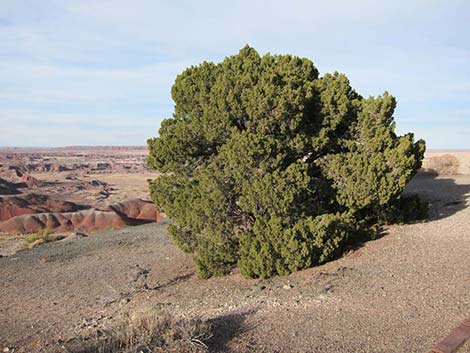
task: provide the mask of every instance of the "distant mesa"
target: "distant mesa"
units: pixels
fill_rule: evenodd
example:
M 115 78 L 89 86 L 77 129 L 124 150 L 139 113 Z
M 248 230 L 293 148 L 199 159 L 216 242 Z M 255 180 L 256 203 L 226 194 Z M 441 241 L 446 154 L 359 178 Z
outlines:
M 46 163 L 42 164 L 31 164 L 27 167 L 29 172 L 43 173 L 46 172 L 58 172 L 71 171 L 69 170 L 71 169 L 64 165 L 60 164 L 49 163 Z
M 46 183 L 37 179 L 32 176 L 27 174 L 23 174 L 19 179 L 19 182 L 30 188 L 40 187 L 45 185 Z
M 13 166 L 2 166 L 0 169 L 0 175 L 2 178 L 7 180 L 11 182 L 15 182 L 19 180 L 23 175 L 24 173 L 19 167 Z
M 14 183 L 16 188 L 22 188 L 29 187 L 29 188 L 42 187 L 48 183 L 41 181 L 30 175 L 25 173 L 21 168 L 14 166 L 2 166 L 0 169 L 0 177 L 5 180 L 11 183 Z M 1 194 L 6 194 L 2 192 Z
M 22 192 L 20 192 L 15 184 L 8 181 L 2 178 L 0 178 L 0 194 L 3 195 L 12 195 L 19 194 Z

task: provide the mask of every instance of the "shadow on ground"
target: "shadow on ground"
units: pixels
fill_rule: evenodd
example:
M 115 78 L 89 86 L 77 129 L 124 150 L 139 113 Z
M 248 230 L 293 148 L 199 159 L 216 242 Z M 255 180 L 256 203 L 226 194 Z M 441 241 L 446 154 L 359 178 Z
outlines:
M 436 174 L 420 171 L 410 182 L 407 186 L 405 191 L 405 195 L 411 195 L 415 194 L 419 195 L 421 199 L 427 201 L 429 206 L 429 218 L 422 220 L 416 222 L 420 223 L 425 223 L 449 217 L 469 206 L 470 198 L 470 184 L 467 183 L 468 178 L 460 178 L 459 175 L 440 176 Z M 357 250 L 363 247 L 363 246 L 372 239 L 367 238 L 359 238 L 347 245 L 346 249 L 338 255 L 335 259 L 341 257 L 347 252 L 351 250 Z M 381 238 L 388 234 L 387 226 L 379 226 L 377 233 L 373 239 L 376 240 Z M 465 183 L 459 183 L 459 180 L 465 181 Z
M 470 195 L 470 184 L 458 184 L 459 176 L 438 176 L 431 174 L 419 172 L 411 181 L 406 188 L 406 193 L 417 194 L 429 203 L 430 211 L 430 216 L 426 221 L 432 221 L 448 217 L 468 207 L 468 203 Z
M 249 315 L 255 313 L 254 309 L 249 311 L 239 312 L 220 316 L 215 318 L 210 321 L 214 335 L 208 343 L 209 345 L 209 352 L 213 353 L 230 352 L 229 342 L 233 342 L 236 338 L 241 336 L 245 333 L 253 328 L 253 327 L 246 325 L 246 320 Z

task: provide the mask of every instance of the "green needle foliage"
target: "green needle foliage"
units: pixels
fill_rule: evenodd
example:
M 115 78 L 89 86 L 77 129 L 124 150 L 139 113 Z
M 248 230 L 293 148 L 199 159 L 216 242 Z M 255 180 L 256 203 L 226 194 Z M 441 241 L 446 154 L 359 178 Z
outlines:
M 321 76 L 310 60 L 289 55 L 259 55 L 253 48 L 246 46 L 238 54 L 227 58 L 219 64 L 205 62 L 187 69 L 177 77 L 172 90 L 175 108 L 173 117 L 162 122 L 158 137 L 147 140 L 150 151 L 148 165 L 164 174 L 150 183 L 152 197 L 157 206 L 174 221 L 169 230 L 178 246 L 185 251 L 193 253 L 201 277 L 226 274 L 237 266 L 245 276 L 266 278 L 278 274 L 284 274 L 325 262 L 339 255 L 347 244 L 372 235 L 375 225 L 392 221 L 409 221 L 416 216 L 425 216 L 425 206 L 418 198 L 405 199 L 402 195 L 406 185 L 420 167 L 425 148 L 424 140 L 414 142 L 413 134 L 396 136 L 393 115 L 397 101 L 387 93 L 379 97 L 362 98 L 350 85 L 346 76 L 338 73 Z

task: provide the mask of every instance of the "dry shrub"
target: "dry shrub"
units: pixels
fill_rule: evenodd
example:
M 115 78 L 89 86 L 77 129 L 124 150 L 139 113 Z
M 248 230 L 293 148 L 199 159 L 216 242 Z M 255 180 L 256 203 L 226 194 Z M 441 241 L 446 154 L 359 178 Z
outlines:
M 424 171 L 430 173 L 440 175 L 453 175 L 458 174 L 459 164 L 459 160 L 455 156 L 448 154 L 437 156 L 424 160 L 423 167 Z
M 201 353 L 207 351 L 206 341 L 212 337 L 211 326 L 208 322 L 203 321 L 199 319 L 185 320 L 177 320 L 171 317 L 168 313 L 164 313 L 156 310 L 145 310 L 129 314 L 125 317 L 108 332 L 97 331 L 94 335 L 87 337 L 81 339 L 82 343 L 80 349 L 71 350 L 75 353 L 164 353 L 174 352 Z
M 50 235 L 50 231 L 46 230 L 43 230 L 37 233 L 30 234 L 23 239 L 29 244 L 33 244 L 38 245 L 46 243 L 52 241 L 53 239 Z
M 42 245 L 43 244 L 60 240 L 65 238 L 65 236 L 63 235 L 51 235 L 52 232 L 49 230 L 42 230 L 37 233 L 33 233 L 28 235 L 24 238 L 25 243 L 20 247 L 23 249 L 32 248 L 38 245 Z

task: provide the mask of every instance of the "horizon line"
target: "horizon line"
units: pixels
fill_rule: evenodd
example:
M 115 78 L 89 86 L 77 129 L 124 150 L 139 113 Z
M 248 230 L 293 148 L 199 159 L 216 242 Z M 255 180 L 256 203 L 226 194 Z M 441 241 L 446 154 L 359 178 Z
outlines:
M 117 148 L 121 147 L 126 148 L 147 148 L 149 147 L 145 144 L 141 145 L 75 145 L 53 146 L 0 146 L 0 150 L 17 149 L 17 150 L 36 149 L 54 149 L 77 148 Z M 434 148 L 426 149 L 426 152 L 465 152 L 470 151 L 470 147 L 466 148 Z

